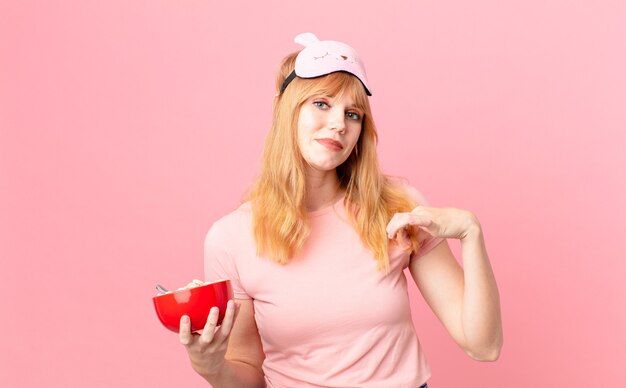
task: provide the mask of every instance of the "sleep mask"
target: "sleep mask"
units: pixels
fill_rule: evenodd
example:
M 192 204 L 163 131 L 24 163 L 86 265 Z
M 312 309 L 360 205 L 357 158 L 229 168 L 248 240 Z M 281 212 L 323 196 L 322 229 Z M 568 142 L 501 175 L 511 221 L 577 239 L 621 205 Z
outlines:
M 313 33 L 301 33 L 294 38 L 294 42 L 306 47 L 299 52 L 296 58 L 294 71 L 285 79 L 281 87 L 280 94 L 282 94 L 288 85 L 296 76 L 302 78 L 314 78 L 341 71 L 349 73 L 353 75 L 359 79 L 363 85 L 368 96 L 372 96 L 367 83 L 365 69 L 355 50 L 351 47 L 344 43 L 336 41 L 320 41 Z

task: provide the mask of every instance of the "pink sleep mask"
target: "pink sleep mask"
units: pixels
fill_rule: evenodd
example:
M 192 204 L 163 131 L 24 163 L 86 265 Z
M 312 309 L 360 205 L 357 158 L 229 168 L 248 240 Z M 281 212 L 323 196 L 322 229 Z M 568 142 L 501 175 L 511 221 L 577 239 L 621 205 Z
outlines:
M 344 43 L 335 41 L 320 41 L 313 33 L 301 33 L 294 38 L 295 42 L 306 47 L 297 55 L 295 62 L 295 69 L 284 81 L 281 88 L 280 94 L 282 94 L 289 83 L 297 76 L 301 78 L 314 78 L 326 75 L 335 72 L 341 71 L 349 73 L 357 77 L 363 85 L 368 96 L 372 96 L 367 83 L 365 69 L 355 50 L 351 47 Z

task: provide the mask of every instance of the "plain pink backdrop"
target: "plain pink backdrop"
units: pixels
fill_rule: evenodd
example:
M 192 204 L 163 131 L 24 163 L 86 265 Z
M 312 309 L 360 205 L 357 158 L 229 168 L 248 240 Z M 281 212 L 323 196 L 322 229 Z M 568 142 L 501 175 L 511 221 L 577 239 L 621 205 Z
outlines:
M 364 58 L 373 94 L 371 100 L 380 135 L 379 152 L 384 171 L 410 179 L 436 205 L 472 209 L 481 219 L 501 293 L 506 344 L 497 363 L 474 363 L 457 348 L 413 287 L 415 325 L 433 371 L 431 387 L 625 387 L 626 349 L 625 267 L 623 237 L 626 227 L 626 9 L 625 1 L 482 1 L 466 2 L 404 1 L 393 2 L 331 1 L 71 1 L 51 2 L 22 0 L 0 2 L 0 344 L 0 387 L 203 387 L 203 381 L 191 369 L 176 335 L 161 327 L 151 306 L 155 282 L 174 288 L 202 275 L 202 246 L 205 233 L 216 218 L 235 207 L 256 175 L 263 143 L 270 121 L 275 71 L 282 56 L 299 48 L 292 40 L 297 33 L 311 30 L 321 38 L 348 41 Z

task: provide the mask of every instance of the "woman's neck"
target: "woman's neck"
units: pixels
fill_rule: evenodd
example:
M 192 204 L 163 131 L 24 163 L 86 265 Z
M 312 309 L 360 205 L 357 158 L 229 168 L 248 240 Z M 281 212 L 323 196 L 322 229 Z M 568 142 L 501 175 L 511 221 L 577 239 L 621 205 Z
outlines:
M 337 201 L 343 193 L 340 183 L 335 171 L 331 171 L 320 174 L 311 174 L 307 175 L 305 205 L 308 211 L 314 211 L 329 206 Z

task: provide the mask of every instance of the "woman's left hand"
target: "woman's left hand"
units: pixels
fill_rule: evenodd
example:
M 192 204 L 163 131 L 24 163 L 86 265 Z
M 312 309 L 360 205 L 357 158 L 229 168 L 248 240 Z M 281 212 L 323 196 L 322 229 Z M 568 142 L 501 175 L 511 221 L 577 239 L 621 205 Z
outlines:
M 463 240 L 469 235 L 480 230 L 480 224 L 476 216 L 471 212 L 466 210 L 453 208 L 438 208 L 422 206 L 418 206 L 410 212 L 396 213 L 389 222 L 386 229 L 389 239 L 397 239 L 398 233 L 412 228 L 414 233 L 418 233 L 420 229 L 435 237 L 459 239 Z

